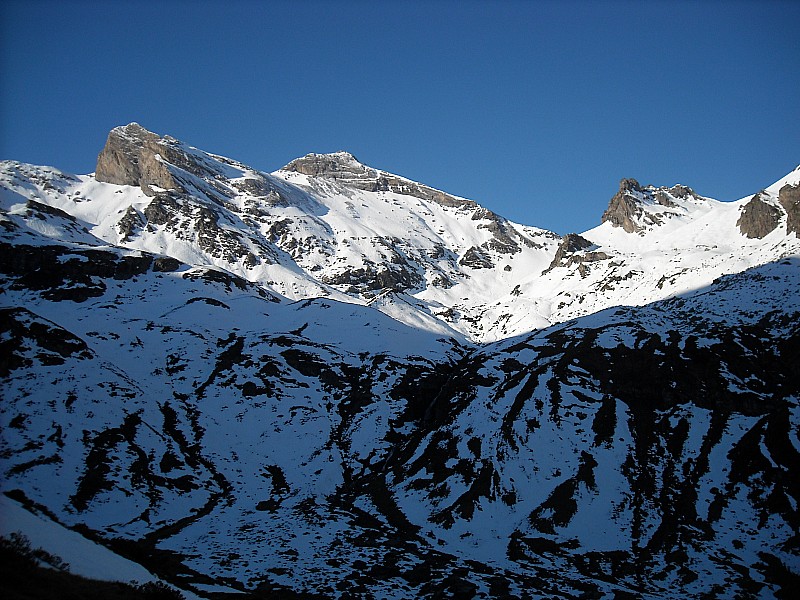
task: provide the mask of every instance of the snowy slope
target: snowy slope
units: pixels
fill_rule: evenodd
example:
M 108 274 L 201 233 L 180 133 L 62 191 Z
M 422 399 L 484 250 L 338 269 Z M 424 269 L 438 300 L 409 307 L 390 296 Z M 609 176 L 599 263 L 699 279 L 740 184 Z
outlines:
M 182 266 L 169 273 L 140 268 L 105 278 L 89 272 L 91 297 L 83 299 L 85 265 L 123 264 L 124 253 L 63 247 L 51 256 L 46 270 L 54 286 L 32 285 L 26 274 L 6 274 L 2 319 L 4 363 L 2 417 L 4 486 L 55 512 L 69 526 L 87 526 L 123 555 L 135 547 L 152 571 L 200 594 L 210 584 L 233 588 L 404 597 L 469 590 L 491 597 L 506 588 L 512 595 L 633 593 L 652 597 L 699 595 L 724 584 L 728 590 L 779 590 L 782 570 L 796 568 L 792 541 L 797 521 L 798 381 L 793 359 L 800 336 L 800 272 L 796 258 L 728 278 L 692 295 L 643 308 L 614 309 L 533 334 L 475 349 L 398 324 L 374 309 L 324 300 L 276 304 L 239 280 L 212 278 Z M 687 557 L 675 566 L 677 550 Z
M 3 162 L 0 201 L 0 461 L 3 491 L 48 509 L 66 527 L 89 532 L 98 542 L 201 598 L 215 591 L 327 597 L 618 597 L 781 596 L 798 573 L 800 376 L 795 358 L 800 347 L 800 264 L 796 225 L 800 170 L 741 202 L 719 203 L 681 186 L 653 189 L 625 179 L 597 229 L 564 237 L 509 222 L 474 203 L 364 165 L 348 154 L 308 155 L 270 175 L 134 126 L 113 130 L 94 175 L 72 176 L 51 168 Z
M 68 557 L 68 572 L 91 579 L 119 581 L 139 584 L 160 581 L 140 565 L 132 561 L 125 559 L 106 548 L 89 540 L 78 533 L 65 528 L 44 516 L 31 512 L 18 503 L 5 496 L 0 496 L 0 536 L 8 537 L 16 533 L 23 533 L 33 548 L 41 548 L 58 558 Z M 187 600 L 193 600 L 199 597 L 185 590 L 180 590 Z
M 797 475 L 800 462 L 798 371 L 791 363 L 800 341 L 800 260 L 794 258 L 726 278 L 686 296 L 640 308 L 612 309 L 531 335 L 486 346 L 472 357 L 472 366 L 457 373 L 435 424 L 413 452 L 399 460 L 391 483 L 403 511 L 444 542 L 447 550 L 506 567 L 514 563 L 570 574 L 574 582 L 589 574 L 608 583 L 608 590 L 660 597 L 698 597 L 708 593 L 773 595 L 771 583 L 784 567 L 797 573 Z

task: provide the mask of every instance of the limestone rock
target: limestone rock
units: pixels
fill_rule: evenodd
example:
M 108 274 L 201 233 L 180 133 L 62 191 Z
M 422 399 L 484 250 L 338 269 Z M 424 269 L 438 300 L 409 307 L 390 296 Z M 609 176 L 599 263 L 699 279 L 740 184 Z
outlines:
M 568 267 L 577 264 L 581 277 L 586 276 L 587 272 L 587 268 L 584 263 L 602 260 L 606 260 L 611 257 L 604 252 L 596 251 L 582 252 L 595 246 L 592 242 L 575 233 L 571 233 L 564 236 L 560 245 L 550 265 L 541 273 L 543 275 L 558 267 Z
M 609 222 L 615 227 L 622 227 L 627 233 L 640 233 L 653 226 L 660 226 L 667 220 L 682 214 L 687 214 L 688 207 L 703 200 L 690 188 L 680 184 L 669 187 L 640 186 L 636 179 L 623 179 L 620 183 L 619 191 L 613 196 L 606 211 L 602 215 L 601 222 Z
M 477 226 L 480 229 L 485 229 L 491 232 L 493 235 L 492 239 L 481 245 L 487 249 L 504 254 L 514 254 L 520 252 L 521 248 L 514 238 L 516 237 L 527 243 L 531 242 L 518 234 L 513 228 L 509 227 L 507 221 L 490 210 L 484 208 L 480 208 L 472 215 L 472 220 L 488 221 Z
M 122 185 L 140 186 L 146 195 L 156 195 L 151 185 L 166 189 L 180 188 L 161 157 L 163 138 L 147 130 L 136 123 L 132 123 L 123 127 L 115 128 L 109 133 L 106 144 L 98 157 L 95 176 L 98 181 Z
M 457 198 L 429 187 L 367 166 L 359 162 L 353 154 L 343 151 L 330 154 L 308 154 L 289 163 L 281 170 L 300 173 L 313 177 L 332 179 L 346 186 L 367 191 L 388 191 L 435 202 L 442 205 L 459 208 L 477 209 L 478 205 L 473 201 Z
M 324 276 L 320 279 L 326 284 L 344 287 L 348 293 L 366 293 L 384 290 L 404 291 L 418 286 L 421 281 L 420 275 L 405 265 L 398 266 L 394 265 L 377 267 L 373 264 L 368 264 L 359 268 L 349 269 L 333 275 Z
M 609 222 L 616 227 L 622 227 L 626 232 L 631 233 L 637 232 L 641 229 L 636 223 L 634 219 L 640 215 L 642 211 L 630 192 L 637 192 L 641 193 L 643 191 L 638 182 L 634 179 L 621 179 L 619 191 L 612 198 L 607 209 L 603 214 L 601 218 L 601 222 Z
M 489 269 L 494 268 L 494 264 L 492 261 L 490 256 L 482 248 L 473 246 L 469 248 L 459 262 L 460 266 L 466 266 L 475 269 L 480 269 L 484 268 Z
M 754 196 L 743 208 L 740 216 L 737 222 L 737 226 L 743 235 L 749 238 L 763 238 L 777 228 L 780 222 L 781 212 L 776 206 L 765 201 L 765 196 L 760 193 Z
M 593 243 L 585 238 L 575 233 L 566 234 L 562 239 L 562 243 L 559 249 L 565 252 L 574 252 L 592 247 Z
M 800 237 L 800 185 L 793 186 L 787 185 L 780 189 L 779 194 L 779 201 L 781 205 L 787 213 L 787 233 L 794 233 Z
M 253 177 L 245 179 L 241 181 L 235 182 L 232 185 L 241 192 L 257 197 L 268 197 L 271 193 L 275 195 L 275 192 L 265 179 L 265 178 L 261 176 L 257 178 Z
M 351 184 L 357 184 L 362 181 L 374 181 L 377 177 L 378 172 L 362 164 L 351 153 L 341 151 L 336 153 L 326 154 L 318 154 L 312 153 L 291 162 L 282 169 L 291 172 L 297 172 L 314 177 L 325 177 L 343 180 Z
M 593 245 L 590 241 L 575 233 L 571 233 L 564 236 L 560 245 L 550 265 L 542 272 L 542 276 L 555 268 L 561 266 L 566 266 L 563 264 L 566 257 L 576 252 L 590 247 Z
M 119 232 L 121 236 L 121 241 L 126 242 L 131 240 L 136 232 L 146 224 L 141 215 L 131 206 L 129 206 L 122 218 L 118 221 L 117 226 Z

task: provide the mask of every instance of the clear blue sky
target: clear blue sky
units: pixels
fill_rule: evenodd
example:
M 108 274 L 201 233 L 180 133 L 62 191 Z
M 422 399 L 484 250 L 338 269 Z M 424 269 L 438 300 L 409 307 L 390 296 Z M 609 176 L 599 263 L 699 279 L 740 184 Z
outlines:
M 109 129 L 132 121 L 269 172 L 306 153 L 349 150 L 364 162 L 475 200 L 512 220 L 565 233 L 594 227 L 623 176 L 658 185 L 687 184 L 706 195 L 729 201 L 756 192 L 800 164 L 800 2 L 438 2 L 434 1 L 226 2 L 104 2 L 3 0 L 0 11 L 0 156 L 81 173 L 91 172 Z

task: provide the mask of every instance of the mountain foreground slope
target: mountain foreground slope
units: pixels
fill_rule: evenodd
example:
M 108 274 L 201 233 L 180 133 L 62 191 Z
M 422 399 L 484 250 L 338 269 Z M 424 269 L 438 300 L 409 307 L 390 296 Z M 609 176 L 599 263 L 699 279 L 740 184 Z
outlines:
M 81 176 L 6 160 L 0 176 L 0 300 L 3 491 L 10 500 L 87 536 L 201 598 L 244 592 L 260 597 L 782 597 L 800 575 L 800 439 L 800 370 L 800 170 L 742 201 L 725 203 L 702 197 L 683 185 L 660 189 L 624 179 L 595 230 L 563 236 L 510 222 L 471 201 L 359 163 L 351 154 L 306 155 L 271 175 L 132 125 L 113 129 L 93 174 Z

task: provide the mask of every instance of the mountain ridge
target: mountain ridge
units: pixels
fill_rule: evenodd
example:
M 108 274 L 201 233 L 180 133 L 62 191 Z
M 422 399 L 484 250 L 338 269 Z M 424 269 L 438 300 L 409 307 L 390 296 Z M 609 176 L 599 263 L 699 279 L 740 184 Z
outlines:
M 792 218 L 800 176 L 798 170 L 755 195 L 779 213 L 776 226 L 750 238 L 739 224 L 752 197 L 729 204 L 698 196 L 687 187 L 657 188 L 623 180 L 617 203 L 617 227 L 610 217 L 588 232 L 563 236 L 511 223 L 470 201 L 454 206 L 390 189 L 361 189 L 335 178 L 281 170 L 268 174 L 134 127 L 133 148 L 114 141 L 104 160 L 125 184 L 7 161 L 0 170 L 0 467 L 4 495 L 123 555 L 196 597 L 321 597 L 581 598 L 790 597 L 800 573 L 800 437 L 800 376 L 795 358 L 800 347 L 800 249 Z
M 793 234 L 798 222 L 797 201 L 785 200 L 790 212 L 775 198 L 767 204 L 774 232 L 782 218 L 790 229 L 781 248 L 766 249 L 761 236 L 752 236 L 750 247 L 742 253 L 741 227 L 748 228 L 750 210 L 744 210 L 740 224 L 713 228 L 717 216 L 740 209 L 736 203 L 720 203 L 699 197 L 688 187 L 657 188 L 626 179 L 601 218 L 601 227 L 580 234 L 597 247 L 589 251 L 559 249 L 565 238 L 551 232 L 513 223 L 474 202 L 362 164 L 349 153 L 309 154 L 268 175 L 230 159 L 199 151 L 168 136 L 160 136 L 133 124 L 113 129 L 98 159 L 98 179 L 140 188 L 141 196 L 128 188 L 97 189 L 107 206 L 109 194 L 126 214 L 114 220 L 110 210 L 100 224 L 101 205 L 88 216 L 90 227 L 110 242 L 150 251 L 171 253 L 186 263 L 211 263 L 293 299 L 321 295 L 349 302 L 368 303 L 385 289 L 414 296 L 416 309 L 403 305 L 392 308 L 395 319 L 404 314 L 413 322 L 426 322 L 476 341 L 489 341 L 555 323 L 613 304 L 649 302 L 706 283 L 723 274 L 775 259 L 795 249 Z M 705 218 L 705 234 L 686 241 L 664 267 L 674 271 L 653 282 L 637 265 L 630 236 L 615 235 L 615 229 L 654 240 L 652 251 L 664 252 L 664 237 L 676 238 L 693 227 L 677 227 Z M 68 195 L 55 203 L 69 212 L 83 212 Z M 590 309 L 584 302 L 591 295 L 595 303 Z M 783 178 L 796 186 L 800 177 Z M 509 315 L 528 314 L 519 321 Z M 348 168 L 359 172 L 355 180 Z

